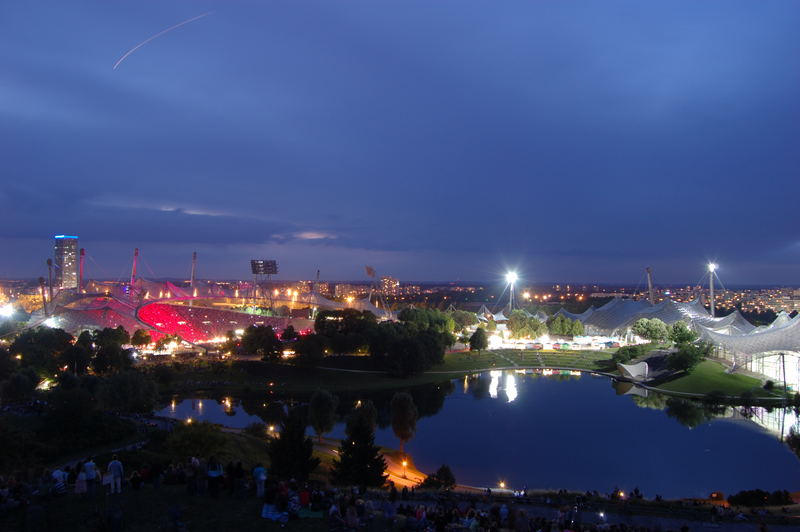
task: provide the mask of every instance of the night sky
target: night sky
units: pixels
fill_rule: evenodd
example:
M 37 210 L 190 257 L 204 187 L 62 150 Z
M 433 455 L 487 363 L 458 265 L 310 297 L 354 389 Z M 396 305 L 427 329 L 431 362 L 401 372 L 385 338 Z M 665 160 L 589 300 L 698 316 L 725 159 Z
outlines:
M 78 234 L 89 255 L 88 275 L 113 279 L 127 274 L 133 247 L 141 248 L 144 276 L 188 276 L 192 250 L 200 253 L 199 277 L 247 278 L 249 258 L 277 258 L 283 279 L 312 278 L 318 268 L 326 279 L 364 279 L 363 264 L 405 280 L 494 280 L 508 267 L 518 268 L 525 281 L 639 282 L 644 266 L 652 265 L 658 282 L 697 282 L 708 259 L 718 260 L 724 283 L 800 284 L 798 216 L 800 209 L 800 4 L 796 1 L 666 1 L 288 0 L 6 1 L 0 4 L 0 277 L 34 277 L 44 273 L 54 233 Z M 127 50 L 162 30 L 208 11 L 214 12 L 150 41 L 111 69 Z

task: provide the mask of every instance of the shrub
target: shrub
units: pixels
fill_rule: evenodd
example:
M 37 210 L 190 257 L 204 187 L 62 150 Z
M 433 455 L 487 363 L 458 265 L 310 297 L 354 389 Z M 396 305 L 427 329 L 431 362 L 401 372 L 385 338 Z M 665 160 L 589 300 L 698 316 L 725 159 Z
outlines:
M 631 345 L 627 346 L 621 347 L 611 356 L 615 363 L 626 363 L 645 354 L 647 350 L 641 345 Z

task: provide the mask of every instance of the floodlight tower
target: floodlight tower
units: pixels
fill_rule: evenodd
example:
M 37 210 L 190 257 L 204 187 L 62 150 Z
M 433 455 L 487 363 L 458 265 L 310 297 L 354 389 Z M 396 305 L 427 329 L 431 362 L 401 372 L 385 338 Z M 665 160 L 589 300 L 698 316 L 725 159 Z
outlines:
M 506 272 L 505 279 L 509 286 L 509 313 L 513 311 L 514 299 L 514 285 L 518 278 L 517 272 L 512 271 Z
M 718 264 L 711 262 L 708 264 L 709 278 L 709 290 L 710 310 L 711 318 L 715 317 L 715 307 L 714 284 L 714 280 L 715 272 L 718 268 Z

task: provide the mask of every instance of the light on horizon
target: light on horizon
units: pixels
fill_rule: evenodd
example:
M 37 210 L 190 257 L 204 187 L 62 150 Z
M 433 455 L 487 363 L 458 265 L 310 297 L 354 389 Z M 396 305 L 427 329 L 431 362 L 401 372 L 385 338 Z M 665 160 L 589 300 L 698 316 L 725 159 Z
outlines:
M 714 273 L 718 268 L 718 264 L 711 262 L 708 265 L 708 271 L 712 273 Z
M 518 276 L 516 272 L 512 271 L 510 271 L 506 273 L 505 278 L 508 284 L 513 284 L 518 280 Z

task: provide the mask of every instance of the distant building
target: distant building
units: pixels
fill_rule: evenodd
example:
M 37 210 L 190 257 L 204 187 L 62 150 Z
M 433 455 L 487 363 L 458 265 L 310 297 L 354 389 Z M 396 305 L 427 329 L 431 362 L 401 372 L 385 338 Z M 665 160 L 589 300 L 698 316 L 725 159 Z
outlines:
M 368 286 L 363 285 L 343 284 L 336 284 L 334 289 L 334 293 L 335 297 L 339 298 L 348 297 L 360 297 L 367 294 L 369 290 Z
M 389 296 L 395 296 L 399 295 L 400 291 L 400 283 L 397 279 L 387 276 L 383 276 L 381 279 L 381 291 L 384 295 Z
M 74 289 L 78 287 L 78 236 L 56 235 L 54 238 L 54 263 L 55 265 L 54 280 L 56 288 L 65 289 Z

